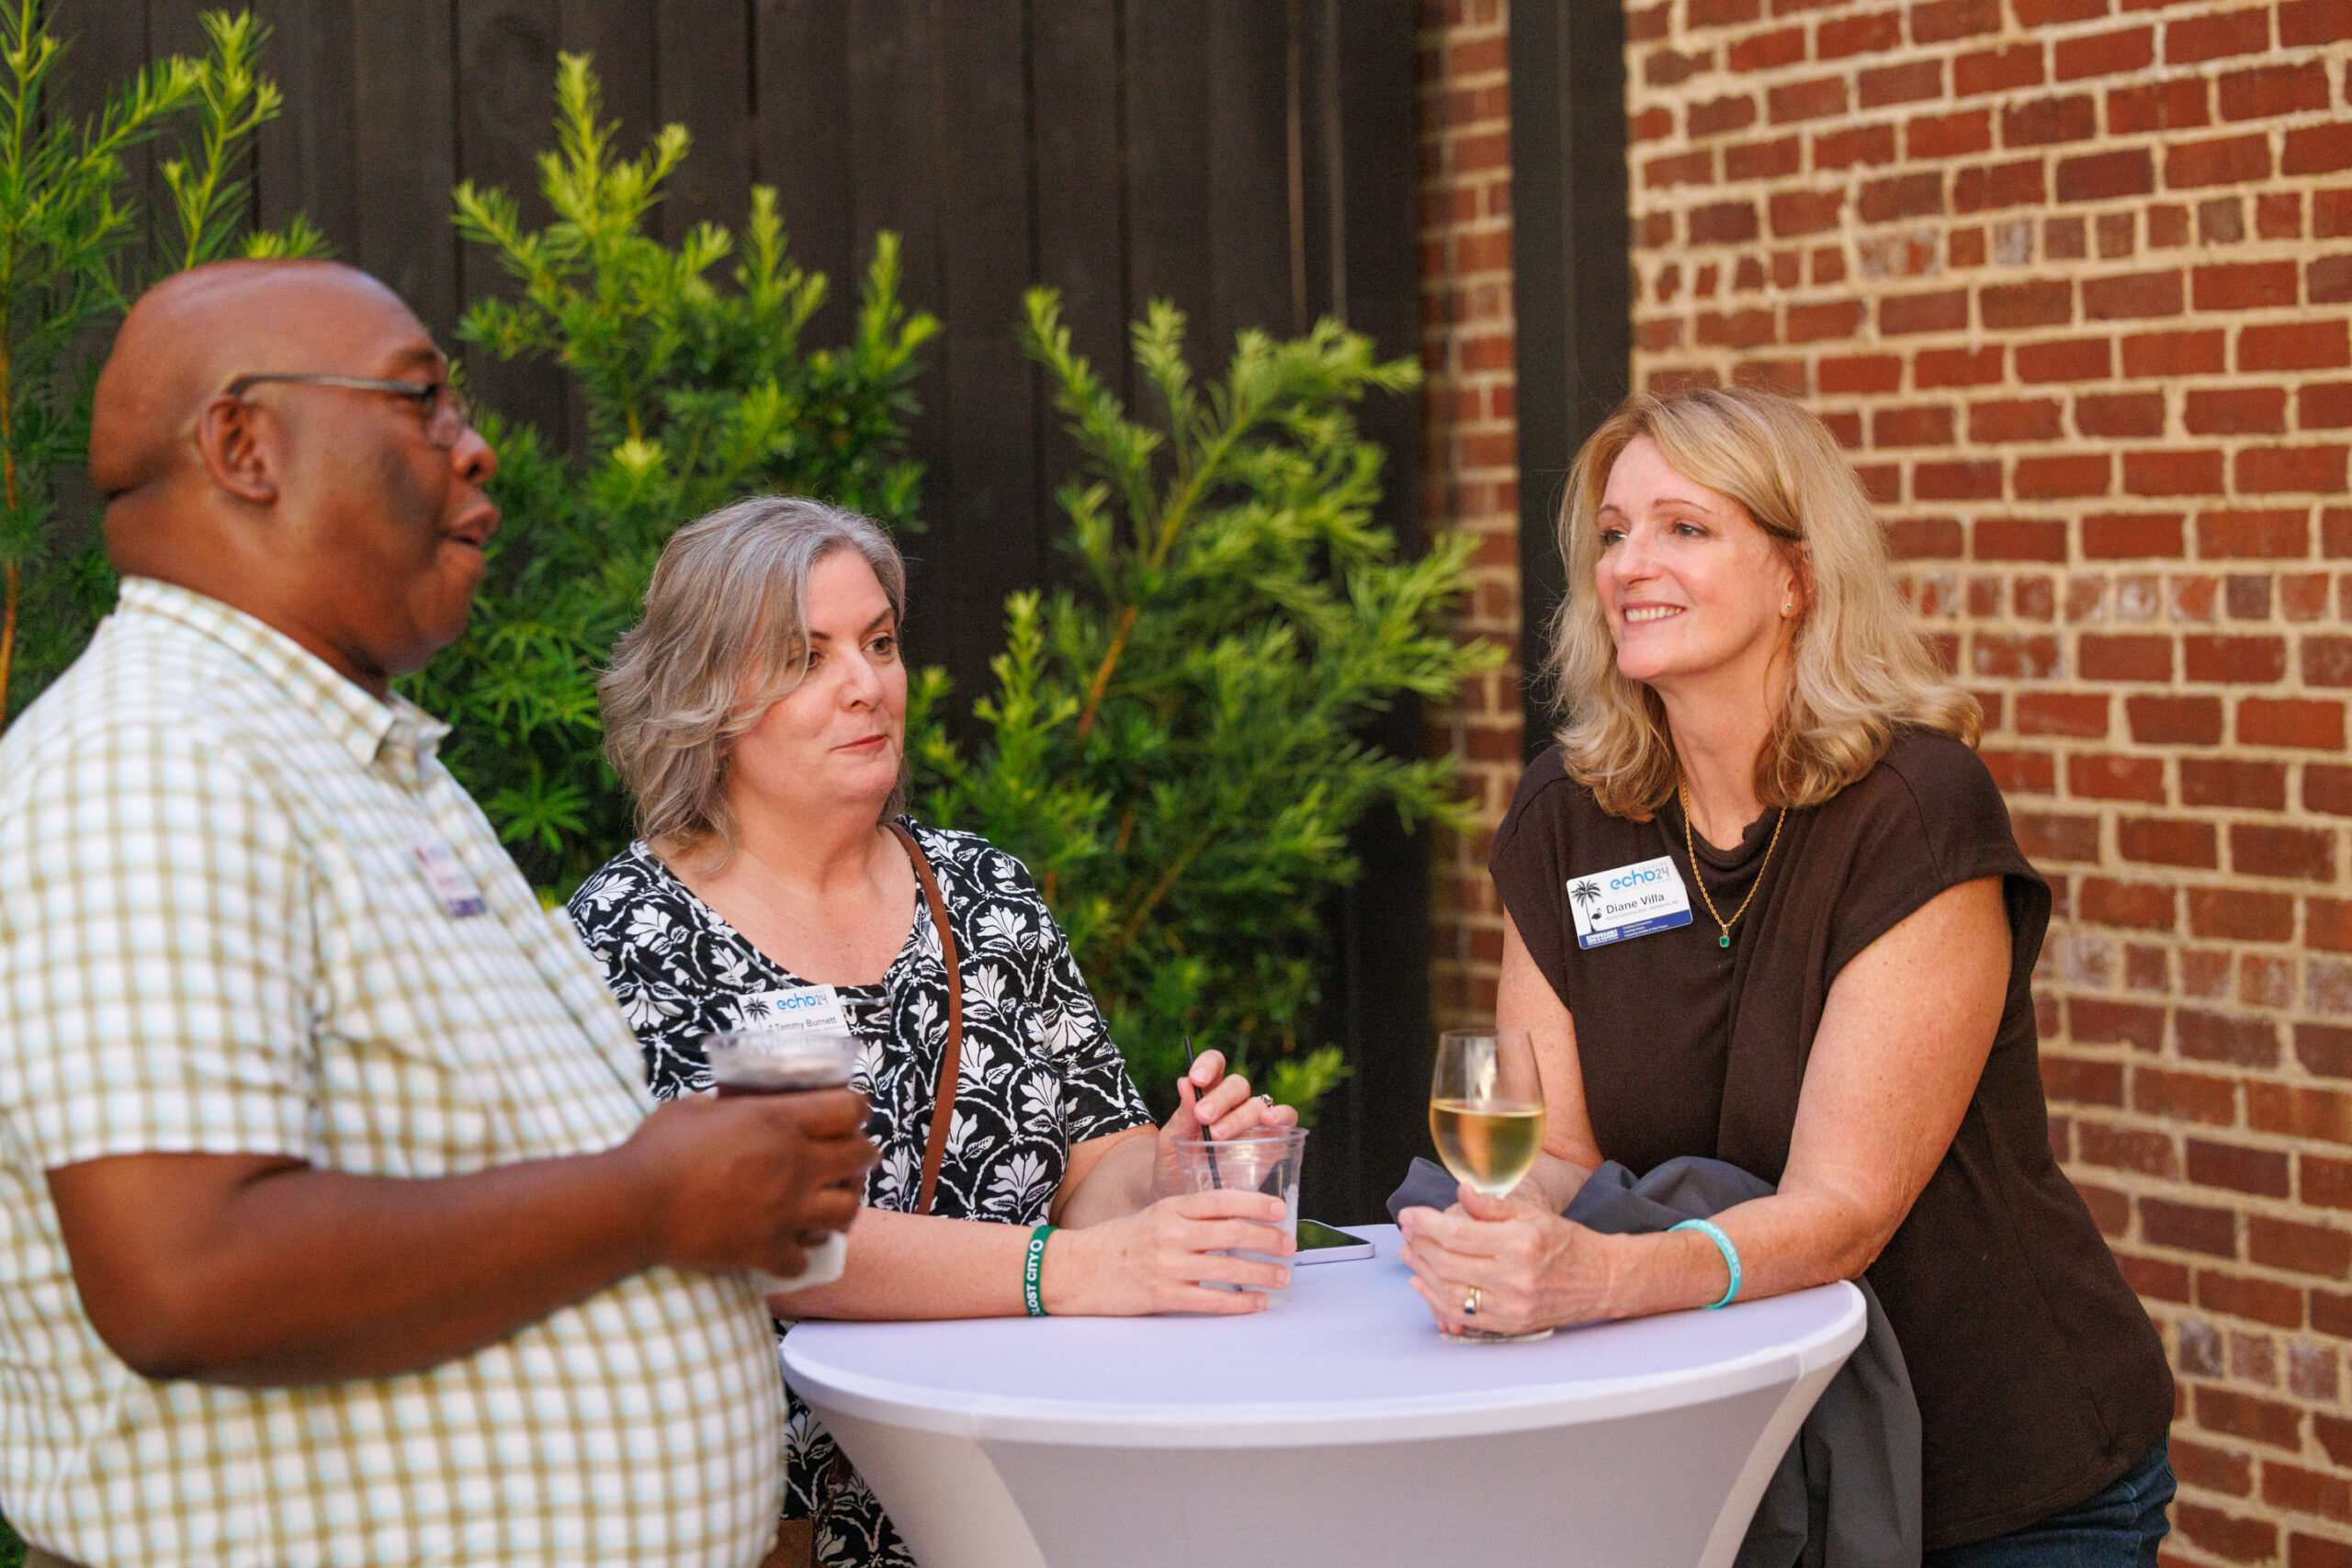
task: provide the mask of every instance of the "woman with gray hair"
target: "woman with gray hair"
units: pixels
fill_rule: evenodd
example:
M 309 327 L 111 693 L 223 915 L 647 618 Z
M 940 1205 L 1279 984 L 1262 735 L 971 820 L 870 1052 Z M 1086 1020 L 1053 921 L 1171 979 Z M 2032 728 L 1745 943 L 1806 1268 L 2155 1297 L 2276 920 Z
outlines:
M 1022 864 L 974 835 L 930 828 L 900 815 L 907 679 L 899 647 L 905 570 L 890 540 L 866 518 L 812 501 L 765 496 L 728 506 L 678 531 L 656 565 L 642 622 L 622 639 L 600 689 L 611 761 L 637 800 L 641 838 L 582 884 L 570 912 L 638 1032 L 657 1095 L 707 1088 L 703 1038 L 790 1011 L 828 1018 L 863 1045 L 853 1082 L 873 1105 L 869 1132 L 880 1149 L 840 1280 L 773 1299 L 784 1316 L 892 1319 L 1057 1314 L 1246 1313 L 1268 1299 L 1211 1284 L 1279 1286 L 1286 1269 L 1222 1254 L 1267 1245 L 1259 1220 L 1281 1218 L 1281 1200 L 1251 1192 L 1184 1193 L 1172 1141 L 1296 1122 L 1206 1051 L 1179 1086 L 1179 1110 L 1156 1131 L 1052 914 Z M 796 1397 L 781 1558 L 834 1564 L 912 1562 L 876 1502 Z M 941 1078 L 952 1085 L 952 1118 L 933 1134 Z

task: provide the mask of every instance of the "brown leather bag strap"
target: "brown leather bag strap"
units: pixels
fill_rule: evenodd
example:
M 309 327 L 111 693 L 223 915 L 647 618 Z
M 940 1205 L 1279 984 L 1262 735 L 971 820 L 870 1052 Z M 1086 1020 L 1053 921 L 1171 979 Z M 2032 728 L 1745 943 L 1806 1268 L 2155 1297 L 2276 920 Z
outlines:
M 938 936 L 948 986 L 948 1025 L 915 1213 L 930 1213 L 946 1145 L 959 1075 L 963 1024 L 963 987 L 957 950 L 946 907 L 931 865 L 916 840 L 900 823 L 888 824 L 908 854 Z

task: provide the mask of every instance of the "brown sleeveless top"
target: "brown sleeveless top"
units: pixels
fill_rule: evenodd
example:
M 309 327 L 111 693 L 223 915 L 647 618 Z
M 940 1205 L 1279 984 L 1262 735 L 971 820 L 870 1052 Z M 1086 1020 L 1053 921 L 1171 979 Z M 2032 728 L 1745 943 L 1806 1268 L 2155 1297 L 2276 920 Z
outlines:
M 1791 812 L 1767 864 L 1770 810 L 1728 853 L 1696 840 L 1709 894 L 1726 914 L 1756 890 L 1726 948 L 1692 886 L 1693 923 L 1585 949 L 1575 936 L 1568 887 L 1597 874 L 1668 854 L 1687 884 L 1692 876 L 1678 805 L 1643 824 L 1607 815 L 1551 751 L 1529 767 L 1493 847 L 1490 871 L 1534 961 L 1572 1013 L 1592 1126 L 1601 1153 L 1640 1172 L 1678 1155 L 1719 1157 L 1777 1184 L 1782 1176 L 1812 1041 L 1832 984 L 1847 962 L 1942 890 L 1983 876 L 2000 875 L 2014 943 L 2008 994 L 1994 1048 L 1953 1144 L 1894 1236 L 1868 1272 L 1903 1347 L 1922 1414 L 1925 1546 L 1931 1551 L 2007 1533 L 2094 1495 L 2130 1469 L 2168 1429 L 2173 1387 L 2161 1341 L 2050 1148 L 2030 981 L 2051 913 L 2051 892 L 2018 849 L 2004 803 L 1983 763 L 1960 741 L 1939 734 L 1905 730 L 1872 773 L 1819 807 Z

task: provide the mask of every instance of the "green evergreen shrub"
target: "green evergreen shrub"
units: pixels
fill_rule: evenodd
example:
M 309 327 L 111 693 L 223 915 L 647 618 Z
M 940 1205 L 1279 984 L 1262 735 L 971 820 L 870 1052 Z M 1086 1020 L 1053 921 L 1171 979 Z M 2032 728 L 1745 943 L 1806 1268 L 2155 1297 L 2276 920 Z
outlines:
M 133 74 L 88 121 L 76 121 L 55 102 L 68 46 L 50 33 L 41 0 L 0 3 L 0 723 L 5 723 L 75 657 L 113 599 L 115 581 L 83 518 L 61 516 L 63 480 L 85 465 L 91 388 L 112 329 L 130 299 L 162 276 L 223 256 L 317 254 L 321 237 L 301 219 L 277 232 L 247 232 L 247 168 L 253 133 L 280 110 L 281 93 L 256 67 L 268 30 L 248 14 L 204 13 L 207 52 L 198 60 L 174 55 Z M 158 164 L 171 200 L 167 226 L 153 225 L 137 204 L 130 154 L 176 123 L 184 134 L 176 152 Z
M 1183 354 L 1184 316 L 1162 300 L 1132 330 L 1135 359 L 1157 402 L 1150 424 L 1134 419 L 1071 346 L 1051 290 L 1029 293 L 1023 347 L 1046 371 L 1089 471 L 1059 491 L 1082 587 L 1011 596 L 995 689 L 974 705 L 988 739 L 967 756 L 938 721 L 947 688 L 935 671 L 918 682 L 910 732 L 931 818 L 978 831 L 1024 860 L 1039 878 L 1140 1082 L 1157 1088 L 1182 1070 L 1185 1036 L 1245 1060 L 1280 1100 L 1308 1108 L 1343 1072 L 1338 1049 L 1314 1042 L 1329 896 L 1359 874 L 1349 832 L 1372 809 L 1467 827 L 1452 759 L 1393 756 L 1363 739 L 1369 720 L 1407 694 L 1442 702 L 1500 655 L 1450 630 L 1449 612 L 1466 589 L 1467 539 L 1442 539 L 1419 559 L 1402 559 L 1393 533 L 1373 523 L 1384 453 L 1358 432 L 1350 406 L 1369 392 L 1400 393 L 1419 382 L 1413 362 L 1376 363 L 1369 340 L 1328 320 L 1290 343 L 1244 331 L 1222 379 L 1198 385 Z
M 791 263 L 772 188 L 755 187 L 729 290 L 708 276 L 738 246 L 728 230 L 704 222 L 670 246 L 646 232 L 646 219 L 690 145 L 683 126 L 666 126 L 636 158 L 616 157 L 588 57 L 562 55 L 557 83 L 556 149 L 537 160 L 553 222 L 526 231 L 512 196 L 464 184 L 456 193 L 457 224 L 467 238 L 492 249 L 518 286 L 514 297 L 476 302 L 458 336 L 503 358 L 547 355 L 565 367 L 584 412 L 586 436 L 574 456 L 558 454 L 530 427 L 486 413 L 481 423 L 502 464 L 492 488 L 504 518 L 467 632 L 403 689 L 455 728 L 444 757 L 478 798 L 543 897 L 559 898 L 630 839 L 631 804 L 604 759 L 594 683 L 616 637 L 640 616 L 643 591 L 662 545 L 681 524 L 742 495 L 769 491 L 820 495 L 900 528 L 910 527 L 922 468 L 905 456 L 918 352 L 937 323 L 900 304 L 896 237 L 879 235 L 850 340 L 836 350 L 804 347 L 803 330 L 826 296 L 827 280 Z

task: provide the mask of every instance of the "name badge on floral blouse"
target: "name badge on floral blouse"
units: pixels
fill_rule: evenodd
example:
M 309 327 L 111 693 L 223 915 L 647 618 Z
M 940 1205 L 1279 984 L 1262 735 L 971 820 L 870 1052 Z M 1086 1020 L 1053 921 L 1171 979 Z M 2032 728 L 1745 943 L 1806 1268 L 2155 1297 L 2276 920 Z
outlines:
M 813 985 L 766 991 L 742 998 L 741 1027 L 847 1036 L 852 1033 L 845 1010 L 833 985 Z
M 1569 879 L 1566 888 L 1579 947 L 1587 949 L 1691 923 L 1689 893 L 1670 855 Z

